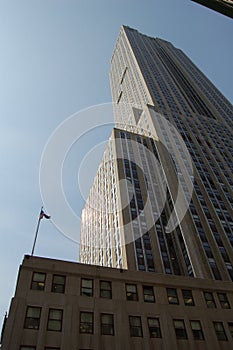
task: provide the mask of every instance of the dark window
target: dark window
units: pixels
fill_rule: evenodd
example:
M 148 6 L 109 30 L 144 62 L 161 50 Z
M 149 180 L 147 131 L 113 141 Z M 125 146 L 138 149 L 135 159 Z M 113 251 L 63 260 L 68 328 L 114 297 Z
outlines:
M 25 320 L 24 328 L 29 329 L 39 329 L 40 320 L 41 308 L 39 307 L 34 307 L 28 306 L 27 308 Z
M 174 326 L 177 340 L 178 339 L 187 339 L 187 335 L 185 325 L 183 320 L 173 320 L 174 324 Z
M 154 291 L 152 286 L 143 286 L 143 290 L 144 300 L 146 302 L 155 302 L 155 300 Z
M 158 318 L 151 318 L 151 317 L 147 319 L 148 323 L 148 326 L 151 339 L 152 338 L 160 338 L 162 337 L 161 332 L 159 320 Z
M 85 333 L 92 334 L 93 332 L 93 313 L 91 312 L 80 312 L 80 333 Z
M 197 320 L 193 321 L 190 321 L 191 328 L 193 333 L 193 336 L 195 340 L 204 340 L 204 337 L 200 321 L 196 321 Z
M 227 337 L 225 332 L 224 327 L 222 322 L 213 322 L 214 327 L 217 338 L 217 339 L 221 341 L 222 340 L 227 340 Z
M 100 297 L 103 298 L 111 299 L 112 297 L 112 285 L 110 281 L 100 281 Z
M 192 295 L 192 291 L 190 290 L 182 290 L 183 300 L 184 298 L 184 304 L 187 306 L 194 306 L 195 304 L 194 305 L 194 300 Z
M 93 280 L 89 279 L 81 279 L 81 295 L 91 297 L 93 296 Z
M 230 305 L 226 294 L 224 293 L 217 293 L 218 297 L 220 303 L 222 308 L 226 309 L 230 309 Z
M 172 288 L 167 288 L 167 296 L 169 304 L 179 304 L 179 302 L 176 289 Z
M 45 350 L 60 350 L 60 348 L 54 347 L 45 347 Z
M 45 283 L 46 275 L 45 273 L 34 272 L 33 275 L 32 280 L 31 289 L 36 290 L 38 290 L 43 291 L 45 287 Z
M 137 301 L 138 300 L 137 287 L 135 284 L 126 284 L 126 296 L 127 300 Z
M 22 346 L 21 345 L 20 350 L 36 350 L 36 347 L 32 346 Z
M 204 293 L 204 297 L 206 302 L 207 307 L 210 308 L 216 308 L 216 304 L 212 293 L 210 292 L 202 292 Z
M 101 314 L 101 334 L 104 335 L 114 335 L 114 319 L 113 314 Z
M 141 317 L 137 316 L 129 316 L 130 333 L 131 336 L 134 337 L 141 337 L 143 336 L 142 329 L 141 321 Z
M 233 322 L 229 322 L 228 325 L 232 338 L 233 338 Z
M 48 323 L 47 330 L 52 331 L 61 331 L 62 329 L 62 322 L 63 310 L 57 309 L 51 309 L 49 310 Z
M 57 275 L 53 275 L 52 288 L 52 292 L 57 293 L 64 293 L 65 291 L 65 286 L 66 278 L 65 276 Z

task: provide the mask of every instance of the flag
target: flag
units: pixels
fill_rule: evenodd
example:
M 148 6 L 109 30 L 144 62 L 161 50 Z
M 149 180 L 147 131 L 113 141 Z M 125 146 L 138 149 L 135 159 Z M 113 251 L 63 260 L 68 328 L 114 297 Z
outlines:
M 39 215 L 39 220 L 43 219 L 45 216 L 46 219 L 50 219 L 52 217 L 48 215 L 42 210 L 44 209 L 41 209 L 40 216 Z

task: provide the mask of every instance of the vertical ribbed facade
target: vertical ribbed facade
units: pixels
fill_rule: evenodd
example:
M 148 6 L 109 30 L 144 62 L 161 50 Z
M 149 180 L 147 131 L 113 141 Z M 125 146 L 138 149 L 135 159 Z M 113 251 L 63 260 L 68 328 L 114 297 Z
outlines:
M 124 138 L 132 139 L 143 146 L 138 155 L 140 159 L 140 168 L 143 175 L 138 181 L 141 191 L 142 200 L 137 198 L 134 178 L 127 178 L 127 172 L 134 176 L 131 167 L 134 162 L 128 154 L 122 154 L 123 161 L 115 161 L 117 182 L 120 178 L 119 171 L 133 185 L 134 201 L 130 197 L 128 211 L 131 216 L 131 234 L 136 237 L 139 229 L 141 243 L 135 239 L 124 248 L 128 268 L 171 274 L 183 275 L 220 280 L 233 280 L 233 252 L 232 173 L 233 164 L 232 159 L 233 150 L 232 139 L 232 106 L 226 99 L 181 50 L 177 49 L 170 43 L 163 40 L 146 36 L 133 29 L 124 26 L 121 29 L 111 61 L 110 79 L 116 124 L 121 130 L 119 137 L 121 144 L 125 143 L 120 136 L 125 133 Z M 158 186 L 153 182 L 156 177 L 147 154 L 142 162 L 143 147 L 148 149 L 155 155 L 165 183 L 166 193 L 163 209 L 158 219 L 154 206 L 159 193 Z M 142 232 L 140 227 L 148 224 L 149 217 L 145 217 L 145 224 L 140 213 L 140 205 L 144 207 L 147 196 L 150 200 L 150 208 L 148 212 L 155 224 Z M 81 245 L 80 261 L 105 265 L 104 260 L 84 260 Z M 128 234 L 125 230 L 126 217 L 120 212 L 123 228 L 121 232 L 122 237 Z M 176 224 L 171 231 L 166 229 L 171 215 Z M 148 236 L 151 251 L 148 253 L 142 240 Z M 86 228 L 88 224 L 82 224 L 82 241 L 87 239 Z M 132 217 L 131 208 L 135 203 L 137 221 Z M 189 209 L 183 214 L 181 204 L 187 202 Z M 95 239 L 93 235 L 86 245 L 92 246 Z M 113 202 L 109 192 L 106 206 Z M 118 187 L 118 206 L 121 201 L 121 192 Z M 119 150 L 114 148 L 115 158 L 120 156 Z M 147 253 L 151 258 L 153 268 L 147 261 Z M 129 194 L 133 186 L 124 190 Z M 103 182 L 99 182 L 100 190 L 102 192 Z M 188 197 L 193 186 L 192 199 Z M 120 266 L 115 264 L 109 265 L 105 266 Z M 95 190 L 92 199 L 97 194 Z M 130 144 L 128 139 L 127 150 Z M 87 204 L 84 210 L 85 215 Z M 85 256 L 90 257 L 89 253 Z

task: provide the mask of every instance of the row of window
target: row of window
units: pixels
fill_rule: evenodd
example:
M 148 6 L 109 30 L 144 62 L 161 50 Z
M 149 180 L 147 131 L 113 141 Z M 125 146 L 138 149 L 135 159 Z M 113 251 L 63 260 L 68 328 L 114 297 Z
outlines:
M 41 273 L 35 272 L 33 275 L 31 288 L 35 290 L 44 290 L 45 286 L 46 273 Z M 80 294 L 83 296 L 92 297 L 94 288 L 94 281 L 90 279 L 81 278 L 81 287 Z M 65 276 L 53 275 L 52 292 L 61 293 L 65 293 Z M 99 281 L 100 293 L 100 298 L 112 299 L 112 285 L 111 281 Z M 126 295 L 126 299 L 130 301 L 139 301 L 138 292 L 138 288 L 136 284 L 132 284 L 126 283 L 125 286 Z M 144 302 L 148 302 L 155 303 L 154 287 L 146 285 L 142 286 L 143 294 L 143 298 Z M 169 304 L 179 305 L 179 300 L 176 288 L 167 288 L 167 298 Z M 188 306 L 194 306 L 195 304 L 193 296 L 191 290 L 182 289 L 181 291 L 182 293 L 184 304 Z M 216 302 L 213 293 L 204 290 L 203 294 L 206 304 L 208 308 L 216 308 Z M 217 293 L 218 300 L 222 308 L 226 309 L 230 309 L 231 307 L 228 299 L 226 293 Z
M 24 328 L 38 330 L 40 323 L 41 308 L 39 307 L 28 306 L 26 314 Z M 80 314 L 79 333 L 84 334 L 94 334 L 94 313 L 92 312 L 81 311 Z M 47 326 L 47 330 L 52 331 L 62 331 L 62 324 L 63 310 L 59 309 L 49 309 Z M 114 321 L 114 315 L 107 313 L 100 313 L 100 331 L 102 335 L 108 335 L 115 336 Z M 131 337 L 143 337 L 143 332 L 141 316 L 135 316 L 129 315 L 129 329 Z M 162 335 L 159 318 L 157 317 L 147 317 L 147 325 L 150 337 L 153 338 L 161 338 Z M 186 328 L 185 321 L 182 319 L 173 319 L 173 323 L 176 336 L 177 339 L 188 339 Z M 195 340 L 204 340 L 204 336 L 200 320 L 190 320 L 190 326 Z M 228 340 L 224 327 L 223 322 L 217 322 L 216 320 L 213 324 L 217 339 L 220 340 Z M 233 339 L 233 322 L 229 322 L 228 325 Z

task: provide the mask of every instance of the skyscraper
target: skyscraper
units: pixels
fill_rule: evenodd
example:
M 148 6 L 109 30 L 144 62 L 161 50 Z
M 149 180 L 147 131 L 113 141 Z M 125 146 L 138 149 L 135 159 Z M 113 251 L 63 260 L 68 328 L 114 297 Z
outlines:
M 81 263 L 63 261 L 26 255 L 20 268 L 16 289 L 2 335 L 2 350 L 62 350 L 70 349 L 101 350 L 105 349 L 166 350 L 177 349 L 230 350 L 233 339 L 233 280 L 232 185 L 232 106 L 187 57 L 170 43 L 143 35 L 128 27 L 122 27 L 111 62 L 111 84 L 116 125 L 109 140 L 82 215 L 80 258 Z
M 225 15 L 229 17 L 233 18 L 233 1 L 231 0 L 191 0 L 209 8 Z
M 113 173 L 107 173 L 101 165 L 96 178 L 105 177 L 100 181 L 96 180 L 83 215 L 82 238 L 87 239 L 88 221 L 97 208 L 96 224 L 90 229 L 93 235 L 81 248 L 80 258 L 82 262 L 99 264 L 104 266 L 125 267 L 125 261 L 132 268 L 169 274 L 174 274 L 221 280 L 233 280 L 233 260 L 232 179 L 231 174 L 232 164 L 232 106 L 225 98 L 188 58 L 183 52 L 166 41 L 141 34 L 136 30 L 122 26 L 111 61 L 110 77 L 116 124 L 122 131 L 112 136 L 110 144 L 114 145 L 116 137 L 121 147 L 112 146 L 112 156 L 115 160 L 112 164 Z M 121 229 L 121 240 L 115 238 L 111 240 L 111 247 L 106 245 L 100 254 L 90 254 L 91 249 L 95 249 L 95 243 L 101 235 L 95 234 L 94 226 L 102 233 L 106 229 L 116 233 L 109 220 L 111 214 L 96 207 L 97 198 L 102 193 L 105 197 L 105 209 L 115 202 L 115 217 L 125 214 L 120 207 L 122 195 L 128 192 L 128 209 L 131 225 L 124 220 Z M 149 150 L 157 160 L 163 176 L 160 185 L 156 187 L 155 173 L 148 154 L 142 159 L 143 149 L 138 151 L 139 160 L 135 164 L 134 151 L 130 152 L 130 142 L 131 138 Z M 128 229 L 134 238 L 128 248 L 122 250 L 126 252 L 123 265 L 119 265 L 121 260 L 114 259 L 113 254 L 129 234 Z M 166 200 L 158 218 L 158 204 L 155 199 L 162 195 L 160 191 L 164 181 L 166 185 Z M 111 182 L 120 180 L 123 176 L 128 182 L 125 188 Z M 151 207 L 141 216 L 148 198 Z M 153 225 L 148 225 L 148 215 L 152 216 Z M 142 172 L 141 179 L 137 178 L 137 167 Z M 193 180 L 193 194 L 189 191 Z M 136 260 L 135 264 L 130 263 L 134 256 Z M 127 253 L 132 248 L 134 253 L 129 253 L 127 260 Z M 191 164 L 187 154 L 187 149 L 191 157 Z M 85 259 L 83 253 L 84 245 L 86 250 Z M 108 161 L 104 160 L 102 165 L 106 166 Z M 151 266 L 146 263 L 148 258 L 151 262 Z M 104 254 L 110 258 L 104 260 Z M 89 212 L 85 219 L 88 206 Z M 172 229 L 168 230 L 168 223 Z

